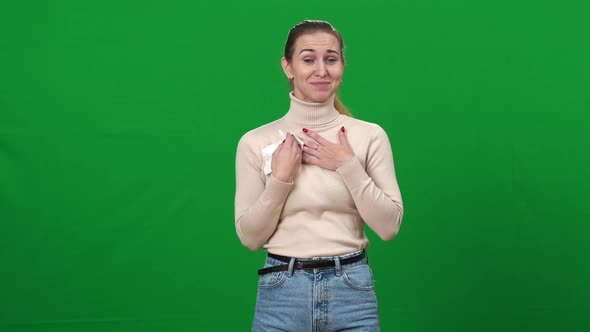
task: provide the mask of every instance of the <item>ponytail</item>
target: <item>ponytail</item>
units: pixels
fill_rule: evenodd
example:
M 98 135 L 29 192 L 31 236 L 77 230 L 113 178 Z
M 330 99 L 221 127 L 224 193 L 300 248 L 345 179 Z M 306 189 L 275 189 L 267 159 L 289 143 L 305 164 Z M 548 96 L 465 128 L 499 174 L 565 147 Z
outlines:
M 346 116 L 353 117 L 349 110 L 346 107 L 342 102 L 339 97 L 340 96 L 335 96 L 334 101 L 334 106 L 339 113 Z

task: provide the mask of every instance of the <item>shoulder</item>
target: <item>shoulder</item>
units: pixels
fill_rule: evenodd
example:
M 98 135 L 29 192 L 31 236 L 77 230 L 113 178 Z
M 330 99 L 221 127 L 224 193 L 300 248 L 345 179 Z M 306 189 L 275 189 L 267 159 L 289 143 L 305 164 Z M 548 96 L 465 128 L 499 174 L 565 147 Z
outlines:
M 238 144 L 238 149 L 249 148 L 249 149 L 260 148 L 273 143 L 273 140 L 277 140 L 279 136 L 278 131 L 280 127 L 281 119 L 279 119 L 255 128 L 248 131 L 240 137 Z

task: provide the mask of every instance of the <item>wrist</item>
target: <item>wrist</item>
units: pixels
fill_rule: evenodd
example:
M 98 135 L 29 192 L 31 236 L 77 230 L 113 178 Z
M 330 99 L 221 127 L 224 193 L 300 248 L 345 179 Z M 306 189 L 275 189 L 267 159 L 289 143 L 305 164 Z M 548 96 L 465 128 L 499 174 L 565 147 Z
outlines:
M 272 176 L 277 180 L 281 182 L 288 183 L 293 183 L 293 178 L 289 176 L 281 175 L 283 174 L 272 173 Z
M 353 157 L 347 160 L 343 160 L 337 165 L 336 170 L 340 169 L 344 167 L 348 167 L 346 166 L 349 165 L 353 162 L 354 158 Z

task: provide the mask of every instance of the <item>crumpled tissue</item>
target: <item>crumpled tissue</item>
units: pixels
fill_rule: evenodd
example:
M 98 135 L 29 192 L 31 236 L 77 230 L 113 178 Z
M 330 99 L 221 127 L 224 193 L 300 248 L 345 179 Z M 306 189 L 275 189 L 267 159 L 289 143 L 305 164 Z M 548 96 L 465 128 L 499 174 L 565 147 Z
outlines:
M 262 149 L 262 154 L 264 162 L 264 171 L 265 175 L 272 174 L 272 155 L 278 147 L 287 136 L 283 131 L 279 130 L 279 133 L 282 139 L 277 143 L 271 144 Z M 293 134 L 294 137 L 301 148 L 303 150 L 304 142 L 300 138 Z

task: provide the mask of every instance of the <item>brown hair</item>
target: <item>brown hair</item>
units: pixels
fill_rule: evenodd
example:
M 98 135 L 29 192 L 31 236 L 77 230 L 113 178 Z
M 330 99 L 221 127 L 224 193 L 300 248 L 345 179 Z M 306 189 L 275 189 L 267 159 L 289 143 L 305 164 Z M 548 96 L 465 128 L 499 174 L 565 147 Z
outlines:
M 338 40 L 340 48 L 342 61 L 344 64 L 344 46 L 341 34 L 328 22 L 319 20 L 304 20 L 293 27 L 289 32 L 286 43 L 285 42 L 284 56 L 287 62 L 291 62 L 294 51 L 295 43 L 298 38 L 303 35 L 316 33 L 317 32 L 323 32 L 331 34 Z M 352 117 L 352 115 L 344 105 L 337 95 L 334 100 L 334 107 L 337 109 L 339 113 Z M 291 87 L 293 87 L 291 80 L 290 82 Z

